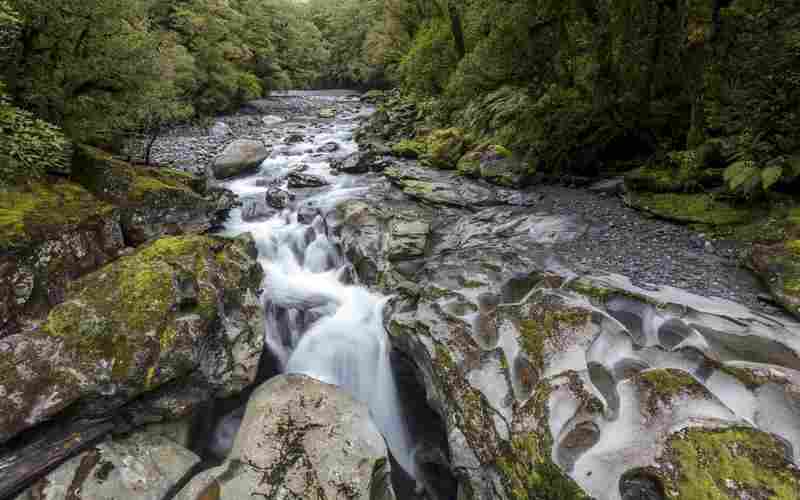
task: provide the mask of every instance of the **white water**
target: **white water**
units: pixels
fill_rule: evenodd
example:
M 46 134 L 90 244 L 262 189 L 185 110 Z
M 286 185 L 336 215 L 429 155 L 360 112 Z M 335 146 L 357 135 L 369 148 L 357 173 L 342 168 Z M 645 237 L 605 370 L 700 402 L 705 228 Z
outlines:
M 390 344 L 382 322 L 383 308 L 387 299 L 360 287 L 345 283 L 349 267 L 328 231 L 327 216 L 340 201 L 358 196 L 366 190 L 359 179 L 347 176 L 333 176 L 330 171 L 329 156 L 312 153 L 327 142 L 337 142 L 342 148 L 333 155 L 339 156 L 357 150 L 351 136 L 355 122 L 337 120 L 326 130 L 308 128 L 294 130 L 291 122 L 280 125 L 286 135 L 294 131 L 306 135 L 306 142 L 289 146 L 278 146 L 256 175 L 227 182 L 226 186 L 242 198 L 263 197 L 268 188 L 255 185 L 258 179 L 279 177 L 301 163 L 310 167 L 304 172 L 324 177 L 333 184 L 328 188 L 305 196 L 301 190 L 297 190 L 298 200 L 294 208 L 285 210 L 266 220 L 243 222 L 240 210 L 234 211 L 226 227 L 226 234 L 233 235 L 250 232 L 256 240 L 260 261 L 265 270 L 264 305 L 267 315 L 266 344 L 281 364 L 281 371 L 305 374 L 327 383 L 338 385 L 369 406 L 373 418 L 398 463 L 411 475 L 415 476 L 412 445 L 403 417 L 389 359 Z M 223 419 L 214 442 L 231 439 L 231 428 L 239 425 L 240 417 L 234 415 Z M 299 223 L 297 210 L 301 207 L 312 207 L 319 212 L 311 224 Z

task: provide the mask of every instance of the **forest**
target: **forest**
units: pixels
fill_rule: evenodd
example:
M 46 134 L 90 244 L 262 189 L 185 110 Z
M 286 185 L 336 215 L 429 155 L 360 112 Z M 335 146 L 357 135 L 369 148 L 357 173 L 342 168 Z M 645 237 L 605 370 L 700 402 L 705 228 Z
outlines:
M 604 171 L 625 170 L 648 161 L 676 167 L 677 175 L 663 181 L 689 191 L 720 180 L 733 195 L 749 198 L 792 185 L 800 175 L 798 124 L 800 97 L 800 16 L 792 0 L 628 0 L 617 2 L 598 0 L 467 0 L 347 0 L 342 2 L 274 0 L 94 0 L 87 2 L 5 0 L 0 3 L 2 82 L 2 127 L 12 137 L 29 138 L 4 142 L 3 171 L 34 175 L 49 162 L 57 162 L 63 136 L 75 141 L 111 145 L 126 134 L 225 111 L 276 89 L 338 87 L 375 88 L 398 87 L 430 127 L 458 123 L 477 139 L 495 142 L 529 156 L 539 170 L 592 176 Z
M 320 499 L 421 500 L 787 500 L 800 498 L 800 10 L 797 0 L 0 0 L 0 500 L 93 500 L 139 498 L 158 500 Z

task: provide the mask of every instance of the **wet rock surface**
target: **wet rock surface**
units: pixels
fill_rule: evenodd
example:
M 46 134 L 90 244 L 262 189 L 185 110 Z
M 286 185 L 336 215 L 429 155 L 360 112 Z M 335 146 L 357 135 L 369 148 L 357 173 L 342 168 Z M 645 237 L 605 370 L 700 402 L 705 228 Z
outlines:
M 177 497 L 192 500 L 262 495 L 272 498 L 391 498 L 390 472 L 400 498 L 412 500 L 559 498 L 572 499 L 799 498 L 797 465 L 800 446 L 800 324 L 757 299 L 763 291 L 754 278 L 736 265 L 737 247 L 631 209 L 619 198 L 620 180 L 588 190 L 543 185 L 513 189 L 527 174 L 523 168 L 506 177 L 507 154 L 497 149 L 473 151 L 474 165 L 447 163 L 445 170 L 423 166 L 433 153 L 446 160 L 454 149 L 470 155 L 465 146 L 448 140 L 438 149 L 393 158 L 384 140 L 404 130 L 414 110 L 398 109 L 377 118 L 379 133 L 361 134 L 361 154 L 351 148 L 351 123 L 369 112 L 353 99 L 290 97 L 250 103 L 246 115 L 222 118 L 231 134 L 187 138 L 179 131 L 155 150 L 161 159 L 173 154 L 179 164 L 186 143 L 204 169 L 232 139 L 249 138 L 276 146 L 254 176 L 227 180 L 222 186 L 236 191 L 244 206 L 230 210 L 231 221 L 243 230 L 262 231 L 264 226 L 297 229 L 297 235 L 280 234 L 296 258 L 314 272 L 340 268 L 332 280 L 366 286 L 391 298 L 382 318 L 393 348 L 392 361 L 415 447 L 413 479 L 396 466 L 365 407 L 331 386 L 295 375 L 275 377 L 257 390 L 246 411 L 227 411 L 215 432 L 224 464 L 196 475 Z M 123 407 L 124 430 L 163 421 L 162 434 L 185 440 L 187 418 L 199 404 L 216 395 L 236 393 L 249 378 L 253 364 L 229 362 L 232 350 L 165 348 L 184 339 L 235 338 L 259 321 L 248 307 L 228 309 L 230 296 L 258 290 L 254 280 L 244 287 L 214 282 L 216 301 L 206 301 L 202 261 L 226 266 L 224 243 L 195 259 L 169 259 L 168 300 L 147 294 L 160 325 L 108 332 L 95 298 L 71 288 L 62 308 L 52 311 L 82 335 L 51 335 L 48 322 L 16 345 L 13 359 L 39 360 L 12 381 L 35 382 L 35 404 L 21 412 L 34 422 L 51 417 L 71 400 L 93 417 L 135 393 L 146 396 Z M 309 305 L 267 305 L 279 351 L 330 313 L 312 296 Z M 162 330 L 207 303 L 215 303 L 222 326 L 212 330 L 177 329 L 174 338 Z M 23 302 L 36 294 L 28 269 L 9 271 L 0 269 L 14 279 L 0 293 Z M 763 274 L 775 275 L 774 252 L 752 264 Z M 235 351 L 250 361 L 261 346 L 249 345 Z M 262 263 L 276 257 L 271 250 L 260 248 Z M 54 374 L 67 358 L 72 369 Z M 95 349 L 88 340 L 107 341 Z
M 237 499 L 255 496 L 278 499 L 308 498 L 331 499 L 345 498 L 369 500 L 394 500 L 394 494 L 388 478 L 391 472 L 386 446 L 370 417 L 366 406 L 355 401 L 335 387 L 301 375 L 281 375 L 260 386 L 251 398 L 231 454 L 221 466 L 207 471 L 194 478 L 177 496 L 178 500 L 221 499 Z
M 186 236 L 161 239 L 71 284 L 63 302 L 52 310 L 43 324 L 31 330 L 0 339 L 0 391 L 4 396 L 0 405 L 0 442 L 5 442 L 19 432 L 53 417 L 66 408 L 80 403 L 78 411 L 83 415 L 101 416 L 137 397 L 198 369 L 217 395 L 230 395 L 240 391 L 254 380 L 263 344 L 263 311 L 257 298 L 263 274 L 255 259 L 256 252 L 252 239 L 228 240 L 198 236 Z
M 200 460 L 194 453 L 163 437 L 149 433 L 138 433 L 129 437 L 104 441 L 66 462 L 18 496 L 15 500 L 114 500 L 132 498 L 147 500 L 161 500 Z

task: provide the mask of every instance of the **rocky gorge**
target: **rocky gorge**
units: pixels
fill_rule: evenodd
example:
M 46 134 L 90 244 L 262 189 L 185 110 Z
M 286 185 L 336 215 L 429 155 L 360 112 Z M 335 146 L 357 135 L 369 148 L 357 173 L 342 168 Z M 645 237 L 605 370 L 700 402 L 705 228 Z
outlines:
M 156 159 L 175 168 L 135 168 L 92 148 L 77 147 L 69 175 L 2 197 L 0 211 L 0 497 L 27 499 L 135 498 L 197 500 L 252 498 L 385 499 L 800 499 L 800 329 L 791 292 L 791 244 L 776 251 L 755 250 L 752 268 L 766 276 L 767 288 L 737 263 L 744 244 L 669 221 L 632 177 L 582 187 L 579 178 L 554 186 L 531 174 L 523 160 L 494 145 L 471 146 L 456 130 L 432 132 L 418 141 L 407 110 L 389 105 L 378 92 L 361 96 L 340 92 L 291 94 L 249 104 L 247 114 L 223 118 L 210 131 L 178 129 L 156 145 Z

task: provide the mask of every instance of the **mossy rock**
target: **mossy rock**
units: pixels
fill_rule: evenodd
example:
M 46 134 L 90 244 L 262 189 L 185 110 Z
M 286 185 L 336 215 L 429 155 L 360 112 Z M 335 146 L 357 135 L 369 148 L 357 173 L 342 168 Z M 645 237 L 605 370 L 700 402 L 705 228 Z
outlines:
M 762 278 L 775 298 L 784 308 L 795 316 L 800 318 L 800 239 L 794 239 L 772 244 L 757 244 L 753 246 L 750 259 L 750 263 L 753 268 Z
M 676 173 L 671 167 L 664 167 L 644 166 L 630 172 L 625 175 L 625 186 L 629 191 L 657 193 L 669 193 L 681 191 L 683 186 Z
M 773 435 L 750 428 L 731 428 L 716 430 L 689 428 L 681 431 L 671 436 L 659 461 L 662 465 L 660 474 L 668 499 L 701 499 L 718 500 L 747 498 L 760 499 L 787 500 L 800 498 L 800 472 L 787 459 L 787 451 L 784 444 Z
M 457 168 L 457 164 L 468 148 L 468 140 L 462 130 L 457 128 L 451 128 L 436 130 L 426 137 L 427 151 L 422 157 L 424 162 L 433 167 L 446 170 L 453 170 Z
M 427 151 L 427 147 L 424 142 L 408 139 L 404 139 L 392 146 L 391 150 L 393 155 L 404 158 L 417 159 L 424 155 Z
M 110 204 L 99 200 L 80 185 L 58 179 L 43 179 L 0 190 L 0 336 L 15 331 L 20 317 L 27 315 L 36 315 L 62 300 L 66 284 L 93 270 L 116 257 L 124 246 L 120 211 Z
M 244 388 L 254 377 L 263 343 L 263 311 L 255 298 L 263 277 L 252 238 L 230 240 L 201 236 L 184 236 L 160 239 L 72 283 L 64 302 L 53 309 L 44 324 L 32 331 L 7 338 L 16 349 L 0 350 L 0 393 L 8 395 L 0 405 L 0 443 L 19 431 L 54 415 L 66 405 L 81 401 L 95 412 L 106 411 L 200 368 L 211 385 L 226 393 Z
M 205 196 L 205 185 L 202 179 L 180 171 L 166 168 L 148 168 L 136 166 L 116 159 L 104 152 L 87 146 L 79 146 L 76 150 L 73 162 L 73 177 L 96 196 L 123 209 L 123 227 L 128 241 L 135 245 L 163 235 L 191 232 L 202 233 L 210 229 L 218 207 L 215 201 Z
M 35 242 L 49 239 L 65 231 L 70 231 L 91 221 L 110 216 L 114 209 L 112 205 L 99 200 L 80 185 L 62 180 L 40 180 L 0 190 L 0 251 L 7 251 L 25 247 Z
M 76 148 L 73 160 L 73 178 L 99 197 L 123 206 L 166 201 L 171 198 L 179 198 L 185 196 L 200 197 L 200 193 L 204 188 L 204 182 L 198 177 L 177 170 L 166 168 L 150 168 L 137 166 L 115 159 L 112 155 L 91 147 L 83 145 Z
M 701 224 L 713 226 L 723 226 L 748 223 L 753 217 L 753 210 L 746 208 L 736 207 L 729 203 L 716 199 L 712 194 L 646 193 L 629 193 L 627 200 L 630 205 L 659 217 L 684 223 Z

